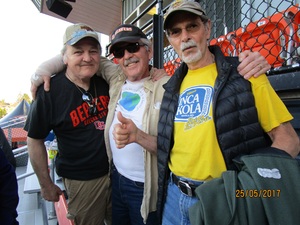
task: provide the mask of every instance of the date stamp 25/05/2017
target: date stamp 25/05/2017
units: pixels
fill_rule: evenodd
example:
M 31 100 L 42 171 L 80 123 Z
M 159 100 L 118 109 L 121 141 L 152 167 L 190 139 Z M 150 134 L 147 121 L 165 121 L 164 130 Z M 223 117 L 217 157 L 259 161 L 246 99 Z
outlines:
M 280 197 L 281 190 L 279 189 L 247 189 L 245 190 L 237 189 L 235 193 L 235 197 L 238 198 L 276 198 Z

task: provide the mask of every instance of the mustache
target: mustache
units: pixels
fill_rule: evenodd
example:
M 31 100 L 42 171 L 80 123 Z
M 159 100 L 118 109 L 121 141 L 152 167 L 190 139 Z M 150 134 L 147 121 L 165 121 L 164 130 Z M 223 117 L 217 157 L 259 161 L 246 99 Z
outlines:
M 124 66 L 128 66 L 130 63 L 134 63 L 139 62 L 139 59 L 134 57 L 124 60 L 124 64 L 123 62 Z
M 181 43 L 180 49 L 182 50 L 180 51 L 183 51 L 188 48 L 193 47 L 197 47 L 197 45 L 195 41 L 193 40 L 188 40 L 190 41 Z

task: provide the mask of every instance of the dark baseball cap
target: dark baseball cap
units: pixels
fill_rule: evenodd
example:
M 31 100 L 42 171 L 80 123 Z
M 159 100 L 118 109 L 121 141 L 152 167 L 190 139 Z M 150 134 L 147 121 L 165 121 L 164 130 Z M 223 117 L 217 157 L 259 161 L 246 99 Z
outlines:
M 115 29 L 111 36 L 111 42 L 110 53 L 112 53 L 116 44 L 123 42 L 127 42 L 132 43 L 138 42 L 141 38 L 147 39 L 147 37 L 140 28 L 130 24 L 124 24 L 122 25 L 121 25 Z

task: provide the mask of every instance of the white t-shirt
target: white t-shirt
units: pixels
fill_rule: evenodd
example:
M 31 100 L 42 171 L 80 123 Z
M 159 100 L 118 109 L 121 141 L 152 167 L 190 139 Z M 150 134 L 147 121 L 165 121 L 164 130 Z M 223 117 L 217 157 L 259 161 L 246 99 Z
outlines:
M 142 123 L 146 102 L 146 94 L 143 86 L 145 79 L 141 79 L 143 80 L 133 82 L 126 80 L 126 83 L 123 85 L 120 97 L 117 104 L 113 121 L 109 131 L 109 135 L 110 145 L 112 150 L 113 160 L 115 166 L 119 173 L 131 180 L 140 182 L 144 182 L 145 178 L 144 163 L 144 153 L 142 147 L 136 143 L 132 143 L 128 145 L 121 149 L 116 148 L 115 142 L 112 134 L 114 125 L 118 123 L 117 114 L 120 111 L 124 117 L 129 118 L 135 123 L 138 128 L 142 130 Z

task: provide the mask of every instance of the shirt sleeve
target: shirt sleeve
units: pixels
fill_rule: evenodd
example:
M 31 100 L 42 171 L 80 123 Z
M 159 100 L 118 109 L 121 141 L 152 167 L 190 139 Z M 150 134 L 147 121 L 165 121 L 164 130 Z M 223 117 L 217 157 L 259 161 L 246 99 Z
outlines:
M 261 125 L 265 132 L 269 132 L 276 127 L 285 122 L 290 121 L 293 119 L 292 115 L 290 114 L 285 105 L 279 97 L 271 85 L 266 75 L 262 75 L 257 78 L 250 78 L 249 80 L 251 83 L 257 109 L 259 121 Z
M 28 131 L 28 137 L 30 137 L 36 139 L 45 139 L 51 130 L 51 102 L 47 96 L 48 95 L 50 95 L 49 91 L 48 93 L 44 91 L 42 86 L 41 86 L 38 91 L 36 99 L 31 104 L 29 113 L 27 117 L 26 123 L 24 129 Z
M 106 58 L 102 56 L 101 55 L 100 65 L 99 69 L 97 73 L 97 75 L 100 75 L 109 85 L 113 84 L 116 77 L 118 77 L 118 75 L 122 73 L 122 71 L 120 67 L 116 64 Z

